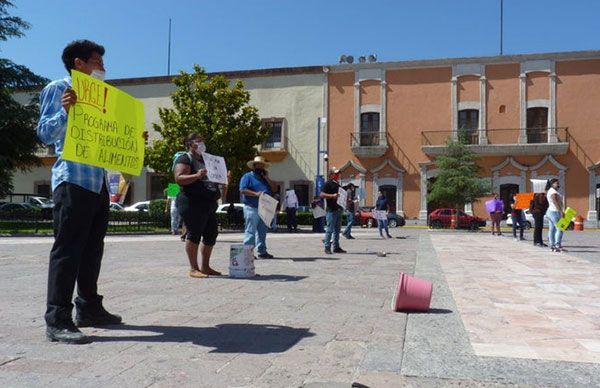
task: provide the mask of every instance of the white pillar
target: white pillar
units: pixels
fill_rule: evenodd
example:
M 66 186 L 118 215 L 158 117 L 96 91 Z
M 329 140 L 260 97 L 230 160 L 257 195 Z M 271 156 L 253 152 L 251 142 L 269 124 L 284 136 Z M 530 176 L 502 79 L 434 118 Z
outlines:
M 379 129 L 381 138 L 380 139 L 380 145 L 387 146 L 387 140 L 386 131 L 387 133 L 386 112 L 387 106 L 386 101 L 386 97 L 387 93 L 386 92 L 387 84 L 384 78 L 381 81 L 381 96 L 380 103 L 381 101 L 380 118 L 380 127 Z M 384 71 L 382 77 L 385 77 L 385 73 Z
M 458 77 L 452 77 L 451 84 L 451 88 L 452 122 L 452 130 L 451 137 L 455 142 L 458 138 L 457 132 L 458 122 L 458 106 L 457 85 Z
M 550 96 L 548 116 L 548 143 L 555 143 L 559 140 L 557 139 L 556 126 L 556 80 L 557 76 L 553 71 L 549 76 L 549 84 Z
M 427 212 L 427 201 L 426 197 L 427 193 L 427 165 L 421 165 L 420 168 L 420 205 L 419 220 L 427 220 L 428 213 Z
M 397 204 L 396 209 L 398 214 L 404 217 L 403 204 L 403 178 L 404 172 L 398 172 L 397 187 Z
M 488 144 L 487 133 L 487 108 L 486 99 L 487 85 L 487 81 L 485 76 L 480 76 L 480 101 L 479 124 L 479 144 Z
M 596 221 L 598 216 L 598 209 L 596 209 L 596 189 L 597 175 L 595 169 L 599 166 L 593 166 L 588 169 L 588 177 L 589 175 L 588 182 L 589 198 L 587 218 L 588 221 Z
M 359 136 L 360 130 L 360 82 L 355 82 L 354 85 L 354 138 L 353 145 L 360 145 L 360 134 Z
M 527 96 L 526 87 L 527 75 L 524 73 L 519 75 L 520 87 L 520 129 L 519 134 L 518 143 L 521 144 L 527 143 L 527 134 L 526 130 L 527 120 Z

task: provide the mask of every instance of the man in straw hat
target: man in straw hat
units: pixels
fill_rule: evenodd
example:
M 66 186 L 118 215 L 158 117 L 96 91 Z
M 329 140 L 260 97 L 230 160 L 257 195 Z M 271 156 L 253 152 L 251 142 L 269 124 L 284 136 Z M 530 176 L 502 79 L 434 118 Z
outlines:
M 340 170 L 335 167 L 329 168 L 328 181 L 325 183 L 319 197 L 326 199 L 326 230 L 324 242 L 325 248 L 324 250 L 326 254 L 332 254 L 331 246 L 333 243 L 333 253 L 347 253 L 339 246 L 339 237 L 341 229 L 341 224 L 343 208 L 337 203 L 339 188 Z
M 263 194 L 273 195 L 277 188 L 277 186 L 268 176 L 267 168 L 271 165 L 261 156 L 256 156 L 253 160 L 246 162 L 251 171 L 243 175 L 240 182 L 240 187 L 241 199 L 244 204 L 245 234 L 243 244 L 255 246 L 259 258 L 274 258 L 268 253 L 266 242 L 267 227 L 259 216 L 258 207 L 259 197 Z

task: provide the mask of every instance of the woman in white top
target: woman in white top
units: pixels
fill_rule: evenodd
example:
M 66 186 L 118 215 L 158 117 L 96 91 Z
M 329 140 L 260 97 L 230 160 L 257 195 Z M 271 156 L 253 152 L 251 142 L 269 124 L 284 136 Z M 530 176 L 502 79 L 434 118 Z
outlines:
M 547 198 L 549 205 L 546 215 L 549 220 L 549 241 L 552 251 L 556 251 L 560 252 L 562 249 L 561 240 L 562 242 L 563 231 L 556 227 L 556 224 L 564 215 L 562 207 L 562 197 L 558 190 L 560 186 L 558 179 L 553 178 L 548 180 L 546 186 L 547 194 Z

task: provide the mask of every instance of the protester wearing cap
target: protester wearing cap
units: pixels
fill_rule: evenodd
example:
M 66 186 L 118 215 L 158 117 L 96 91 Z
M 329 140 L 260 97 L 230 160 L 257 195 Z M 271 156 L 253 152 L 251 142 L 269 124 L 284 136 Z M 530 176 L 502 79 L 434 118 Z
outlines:
M 340 171 L 335 166 L 329 169 L 328 180 L 325 184 L 320 194 L 320 197 L 326 199 L 326 230 L 324 242 L 326 254 L 332 254 L 331 247 L 333 243 L 333 253 L 347 253 L 339 246 L 339 237 L 341 229 L 341 224 L 343 208 L 337 203 L 338 194 L 340 186 L 338 182 L 340 178 Z
M 272 196 L 278 186 L 268 177 L 267 168 L 271 166 L 262 156 L 256 156 L 253 160 L 246 162 L 251 171 L 243 175 L 240 182 L 240 187 L 241 199 L 244 204 L 245 234 L 243 244 L 255 246 L 258 258 L 273 258 L 273 256 L 267 252 L 266 237 L 268 227 L 264 223 L 260 217 L 258 211 L 258 204 L 260 195 L 267 194 Z

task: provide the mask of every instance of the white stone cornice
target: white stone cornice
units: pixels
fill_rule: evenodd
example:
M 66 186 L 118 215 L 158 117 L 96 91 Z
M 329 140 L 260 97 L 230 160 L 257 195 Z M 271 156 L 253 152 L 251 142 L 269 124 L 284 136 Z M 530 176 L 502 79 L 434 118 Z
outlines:
M 543 159 L 534 165 L 529 167 L 529 170 L 533 171 L 538 169 L 542 167 L 546 162 L 550 162 L 553 165 L 560 171 L 565 171 L 567 170 L 567 166 L 563 165 L 556 160 L 552 155 L 546 155 Z
M 510 164 L 516 168 L 521 171 L 526 171 L 530 168 L 516 161 L 513 157 L 509 156 L 502 162 L 495 166 L 489 169 L 493 172 L 498 172 L 509 164 Z
M 380 164 L 376 167 L 370 170 L 372 174 L 373 173 L 377 173 L 387 166 L 389 165 L 393 170 L 400 174 L 404 174 L 406 171 L 402 168 L 394 163 L 395 162 L 388 160 L 390 159 L 386 159 Z
M 369 171 L 354 161 L 352 160 L 348 160 L 344 165 L 339 168 L 341 172 L 342 171 L 343 171 L 350 167 L 352 167 L 362 174 L 365 174 Z

